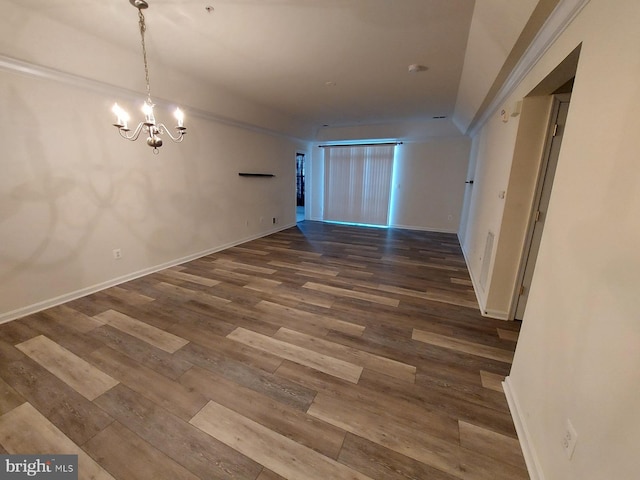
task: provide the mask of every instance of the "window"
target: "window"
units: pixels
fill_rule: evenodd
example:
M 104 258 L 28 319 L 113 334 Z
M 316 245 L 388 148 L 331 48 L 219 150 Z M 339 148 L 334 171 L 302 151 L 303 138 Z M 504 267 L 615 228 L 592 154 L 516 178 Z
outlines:
M 368 145 L 366 146 L 339 146 L 325 147 L 324 154 L 325 175 L 324 180 L 324 220 L 341 222 L 387 226 L 389 218 L 389 207 L 395 145 Z

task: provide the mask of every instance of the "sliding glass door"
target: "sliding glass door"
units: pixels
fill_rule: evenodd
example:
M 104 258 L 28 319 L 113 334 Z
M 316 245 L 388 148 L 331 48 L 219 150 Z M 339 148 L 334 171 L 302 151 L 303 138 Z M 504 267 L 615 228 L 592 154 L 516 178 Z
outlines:
M 324 220 L 329 221 L 387 226 L 389 219 L 389 209 L 395 145 L 368 145 L 366 146 L 333 146 L 324 148 L 324 164 L 325 168 L 324 185 Z

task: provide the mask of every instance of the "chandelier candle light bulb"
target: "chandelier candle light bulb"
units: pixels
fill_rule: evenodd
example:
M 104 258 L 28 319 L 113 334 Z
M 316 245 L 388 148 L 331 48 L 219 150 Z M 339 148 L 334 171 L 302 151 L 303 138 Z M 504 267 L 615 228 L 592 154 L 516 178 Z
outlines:
M 177 121 L 177 128 L 179 129 L 184 128 L 184 113 L 180 108 L 176 108 L 174 115 Z
M 115 102 L 112 108 L 113 113 L 117 116 L 117 122 L 113 125 L 125 131 L 129 131 L 127 123 L 129 119 L 127 112 L 123 109 Z
M 142 107 L 142 111 L 145 115 L 145 124 L 148 125 L 155 125 L 155 118 L 153 112 L 153 107 L 154 105 L 150 103 L 150 101 L 146 100 L 148 101 L 145 101 Z
M 142 111 L 145 116 L 144 122 L 140 122 L 133 132 L 129 135 L 130 129 L 128 127 L 129 115 L 116 103 L 112 106 L 112 111 L 116 116 L 118 120 L 114 124 L 118 129 L 121 137 L 131 141 L 137 140 L 143 131 L 148 135 L 147 140 L 147 144 L 153 148 L 153 153 L 158 154 L 158 148 L 162 146 L 163 142 L 160 136 L 165 134 L 173 141 L 177 143 L 182 142 L 187 129 L 184 126 L 184 114 L 182 110 L 178 108 L 175 110 L 174 115 L 177 121 L 175 137 L 171 132 L 163 123 L 156 123 L 153 109 L 154 105 L 151 99 L 150 89 L 149 72 L 145 40 L 146 25 L 144 16 L 142 10 L 148 8 L 148 4 L 146 0 L 130 0 L 130 3 L 138 10 L 139 22 L 146 83 L 147 98 L 142 107 Z

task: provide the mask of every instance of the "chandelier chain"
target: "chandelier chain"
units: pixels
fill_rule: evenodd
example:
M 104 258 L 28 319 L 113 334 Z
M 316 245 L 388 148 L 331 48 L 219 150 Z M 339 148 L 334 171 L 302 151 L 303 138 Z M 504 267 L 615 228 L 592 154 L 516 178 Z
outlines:
M 178 143 L 182 142 L 188 129 L 184 126 L 184 113 L 180 108 L 176 108 L 174 115 L 177 121 L 174 135 L 162 122 L 157 122 L 153 110 L 155 106 L 152 102 L 150 88 L 150 77 L 145 37 L 147 27 L 142 9 L 148 8 L 148 4 L 146 0 L 129 0 L 129 3 L 138 10 L 139 28 L 144 65 L 147 98 L 142 107 L 144 118 L 133 130 L 128 127 L 129 115 L 116 102 L 113 106 L 112 111 L 116 116 L 116 121 L 113 125 L 117 128 L 121 137 L 130 141 L 135 141 L 143 134 L 147 135 L 146 142 L 148 146 L 152 147 L 154 155 L 158 153 L 160 148 L 163 144 L 163 136 L 165 135 L 174 142 Z
M 145 38 L 146 27 L 145 18 L 143 14 L 141 9 L 139 7 L 138 11 L 139 19 L 139 26 L 141 37 L 141 42 L 142 48 L 145 73 L 146 86 L 148 102 L 150 104 L 152 104 L 151 99 L 150 90 L 149 69 L 147 60 L 147 56 Z

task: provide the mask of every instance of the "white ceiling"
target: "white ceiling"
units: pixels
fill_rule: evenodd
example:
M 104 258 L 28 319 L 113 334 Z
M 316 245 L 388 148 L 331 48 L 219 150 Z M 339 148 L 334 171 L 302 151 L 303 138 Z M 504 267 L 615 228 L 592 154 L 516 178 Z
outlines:
M 147 45 L 152 78 L 160 73 L 152 69 L 157 62 L 169 66 L 316 127 L 387 123 L 430 119 L 435 116 L 451 116 L 455 109 L 475 4 L 475 0 L 148 0 L 150 7 L 144 11 L 147 21 Z M 136 11 L 126 0 L 10 0 L 24 8 L 36 10 L 42 15 L 141 54 Z M 408 66 L 415 63 L 427 66 L 427 71 L 414 74 L 408 73 Z M 526 4 L 528 11 L 519 21 L 525 22 L 535 1 L 519 0 L 514 4 Z M 511 25 L 513 43 L 524 25 Z M 214 7 L 212 13 L 207 13 L 206 6 Z M 497 0 L 476 0 L 480 4 Z

